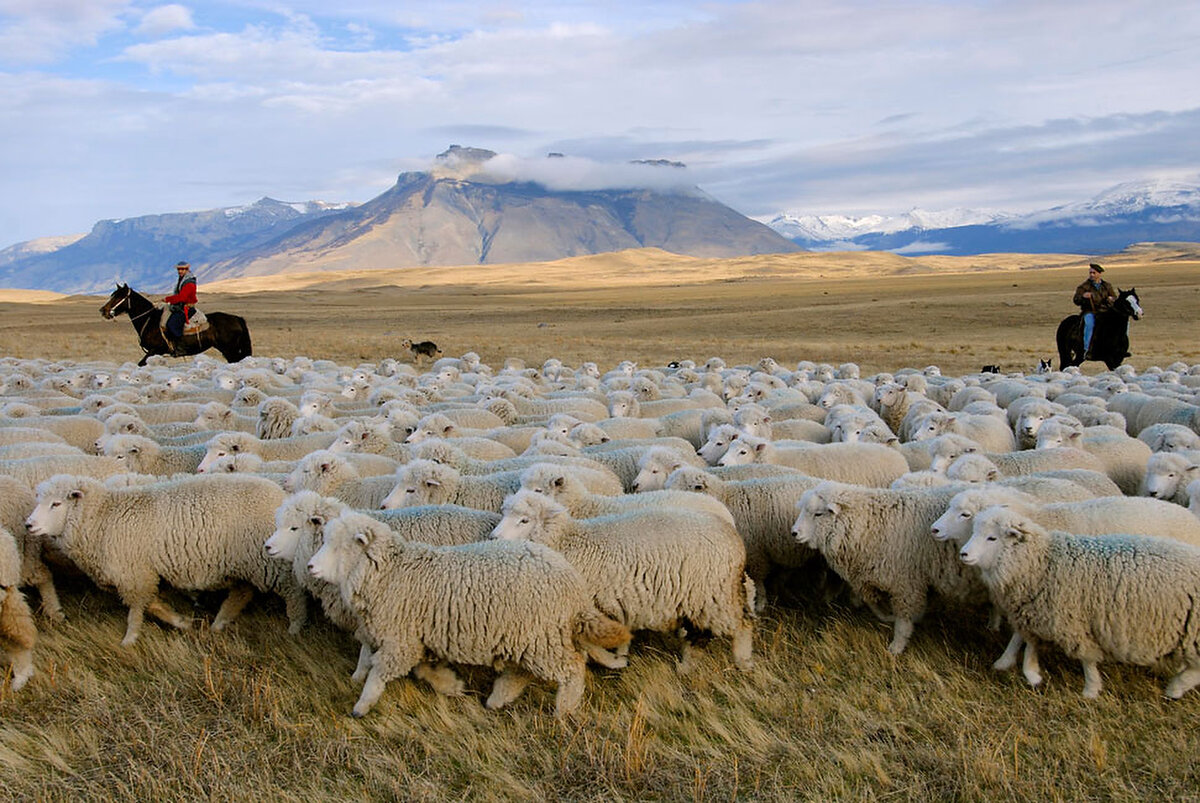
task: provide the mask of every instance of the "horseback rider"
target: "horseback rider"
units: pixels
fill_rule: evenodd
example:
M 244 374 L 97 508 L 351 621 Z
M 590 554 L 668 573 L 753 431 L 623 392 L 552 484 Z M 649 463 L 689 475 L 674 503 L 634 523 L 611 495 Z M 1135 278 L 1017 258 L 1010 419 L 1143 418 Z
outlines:
M 1083 335 L 1084 359 L 1092 359 L 1090 350 L 1095 324 L 1095 314 L 1110 309 L 1118 296 L 1111 284 L 1101 278 L 1104 268 L 1096 263 L 1090 263 L 1087 280 L 1078 285 L 1074 292 L 1073 303 L 1081 308 Z
M 195 276 L 191 273 L 189 263 L 181 260 L 175 266 L 178 277 L 174 293 L 165 297 L 164 302 L 170 305 L 170 313 L 166 325 L 172 356 L 184 356 L 182 341 L 184 325 L 190 317 L 193 307 L 197 302 L 196 290 L 197 282 Z

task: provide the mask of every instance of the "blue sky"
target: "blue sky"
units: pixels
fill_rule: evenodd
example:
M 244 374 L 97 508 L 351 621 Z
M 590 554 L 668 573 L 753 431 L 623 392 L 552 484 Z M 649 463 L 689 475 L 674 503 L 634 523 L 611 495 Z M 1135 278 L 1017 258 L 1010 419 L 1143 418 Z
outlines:
M 743 213 L 760 217 L 780 212 L 863 214 L 963 207 L 1026 211 L 1087 198 L 1115 183 L 1152 178 L 1200 179 L 1200 4 L 1175 0 L 899 0 L 715 2 L 401 2 L 302 0 L 163 3 L 121 0 L 0 0 L 0 247 L 38 237 L 87 231 L 97 220 L 245 204 L 267 195 L 282 200 L 366 201 L 389 187 L 402 170 L 423 169 L 452 142 L 506 153 L 515 176 L 525 168 L 545 172 L 544 154 L 553 150 L 573 156 L 570 180 L 601 182 L 631 158 L 665 158 L 688 163 L 687 179 Z

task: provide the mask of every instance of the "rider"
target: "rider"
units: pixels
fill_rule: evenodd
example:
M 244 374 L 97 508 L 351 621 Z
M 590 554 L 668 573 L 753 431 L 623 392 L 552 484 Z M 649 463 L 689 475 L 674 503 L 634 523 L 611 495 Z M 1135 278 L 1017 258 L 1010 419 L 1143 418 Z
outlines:
M 1095 314 L 1110 309 L 1117 298 L 1117 294 L 1109 283 L 1101 278 L 1104 268 L 1096 263 L 1090 263 L 1087 280 L 1078 285 L 1074 292 L 1073 303 L 1082 308 L 1084 359 L 1091 359 L 1090 346 L 1094 330 Z
M 165 297 L 164 302 L 170 305 L 170 314 L 166 326 L 171 339 L 170 343 L 172 356 L 182 356 L 182 347 L 180 343 L 183 336 L 183 328 L 191 313 L 192 307 L 197 303 L 196 288 L 196 277 L 191 273 L 189 262 L 181 261 L 175 265 L 178 277 L 174 293 Z

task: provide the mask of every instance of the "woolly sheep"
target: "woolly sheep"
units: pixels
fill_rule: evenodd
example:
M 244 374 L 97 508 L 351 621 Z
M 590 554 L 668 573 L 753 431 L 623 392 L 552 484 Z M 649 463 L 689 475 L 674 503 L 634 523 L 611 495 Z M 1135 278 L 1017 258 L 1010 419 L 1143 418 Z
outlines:
M 7 446 L 25 443 L 52 443 L 60 445 L 69 445 L 61 436 L 44 429 L 33 427 L 13 427 L 0 427 L 0 445 Z
M 1016 445 L 1012 430 L 1002 421 L 990 415 L 976 415 L 938 411 L 934 411 L 925 415 L 914 425 L 910 440 L 925 440 L 944 433 L 956 433 L 974 440 L 986 450 L 996 452 L 1005 452 L 1014 450 Z
M 743 465 L 754 462 L 776 463 L 797 469 L 811 476 L 857 484 L 885 487 L 908 470 L 908 463 L 898 451 L 879 444 L 865 443 L 841 443 L 817 444 L 802 448 L 778 448 L 773 443 L 743 435 L 733 443 L 717 464 L 721 466 Z
M 1038 431 L 1044 421 L 1054 416 L 1067 413 L 1067 408 L 1061 404 L 1035 397 L 1023 397 L 1007 408 L 1008 421 L 1017 439 L 1017 446 L 1021 449 L 1033 449 L 1036 442 Z
M 1077 484 L 1098 496 L 1121 495 L 1121 489 L 1104 473 L 1089 469 L 1051 469 L 1010 476 L 1005 476 L 992 460 L 981 454 L 966 454 L 954 461 L 946 470 L 946 476 L 954 482 L 978 484 L 997 481 L 1007 483 L 1024 477 L 1035 478 L 1055 478 L 1068 480 Z
M 1191 513 L 1200 519 L 1200 478 L 1189 481 L 1186 490 L 1189 500 L 1188 508 Z
M 343 455 L 327 450 L 317 450 L 307 455 L 296 463 L 295 467 L 282 484 L 284 490 L 291 493 L 303 490 L 311 490 L 326 496 L 333 496 L 354 508 L 377 509 L 397 485 L 398 480 L 395 473 L 365 476 Z
M 41 609 L 51 620 L 62 621 L 64 616 L 50 569 L 43 560 L 43 548 L 42 539 L 28 532 L 25 527 L 25 521 L 36 505 L 36 497 L 31 487 L 12 477 L 0 475 L 0 527 L 9 531 L 15 538 L 20 559 L 19 585 L 23 587 L 37 587 L 41 600 Z
M 685 465 L 700 466 L 705 465 L 701 458 L 683 448 L 676 448 L 666 445 L 653 445 L 644 451 L 637 462 L 638 471 L 629 488 L 636 493 L 663 490 L 667 478 L 671 472 Z
M 764 477 L 741 480 L 723 479 L 699 468 L 681 467 L 671 473 L 666 484 L 668 489 L 707 495 L 719 502 L 731 513 L 737 530 L 743 539 L 746 550 L 746 572 L 756 583 L 756 602 L 761 606 L 766 604 L 765 580 L 774 566 L 797 568 L 808 564 L 816 553 L 811 549 L 797 544 L 791 533 L 795 517 L 796 504 L 803 493 L 819 483 L 819 479 L 797 473 L 790 476 Z
M 978 569 L 990 595 L 1027 642 L 1049 641 L 1058 644 L 1068 656 L 1081 661 L 1085 678 L 1083 697 L 1096 698 L 1103 687 L 1098 665 L 1103 659 L 1146 666 L 1167 662 L 1184 666 L 1166 686 L 1165 695 L 1176 700 L 1200 681 L 1200 564 L 1200 548 L 1170 540 L 1139 535 L 1084 536 L 1047 530 L 1015 510 L 997 505 L 978 515 L 971 538 L 961 549 L 961 562 Z M 1026 679 L 1034 686 L 1042 681 L 1035 657 L 1025 663 Z
M 325 432 L 308 435 L 266 440 L 259 439 L 249 433 L 237 432 L 223 432 L 215 435 L 205 442 L 206 453 L 197 468 L 206 468 L 212 461 L 231 453 L 248 452 L 256 454 L 265 461 L 284 460 L 298 460 L 313 451 L 320 449 L 327 449 L 335 437 L 334 433 Z
M 1200 452 L 1192 451 L 1180 451 L 1176 452 L 1154 452 L 1147 461 L 1144 483 L 1140 490 L 1142 495 L 1173 502 L 1182 505 L 1189 505 L 1185 490 L 1191 481 L 1200 477 Z
M 207 402 L 200 410 L 193 422 L 199 428 L 212 431 L 234 431 L 252 434 L 256 433 L 258 429 L 258 417 L 245 415 L 233 410 L 230 406 L 220 402 Z
M 1104 466 L 1104 470 L 1117 484 L 1125 495 L 1136 495 L 1144 481 L 1147 464 L 1152 452 L 1149 446 L 1140 440 L 1128 436 L 1123 429 L 1101 426 L 1089 427 L 1079 430 L 1050 419 L 1038 431 L 1036 449 L 1071 447 L 1081 449 L 1097 457 Z
M 188 447 L 161 446 L 154 440 L 136 435 L 114 435 L 104 441 L 103 454 L 123 463 L 126 471 L 148 474 L 169 475 L 177 473 L 194 473 L 207 450 L 203 445 Z
M 613 471 L 595 461 L 583 456 L 551 456 L 525 455 L 494 461 L 480 461 L 469 457 L 450 442 L 439 440 L 432 440 L 419 443 L 414 450 L 414 459 L 425 459 L 450 466 L 465 475 L 481 475 L 494 473 L 498 471 L 519 471 L 535 463 L 544 462 L 574 466 L 577 475 L 584 483 L 590 492 L 611 495 L 624 493 L 621 481 Z
M 532 465 L 520 473 L 520 488 L 549 496 L 564 506 L 573 518 L 591 518 L 639 509 L 672 507 L 699 510 L 726 520 L 732 525 L 734 520 L 729 510 L 717 500 L 679 491 L 659 490 L 613 496 L 590 493 L 570 467 L 546 463 Z
M 328 447 L 329 451 L 340 453 L 367 453 L 385 456 L 401 462 L 406 462 L 412 458 L 412 449 L 405 444 L 396 442 L 392 437 L 393 426 L 388 420 L 353 420 L 345 423 L 336 431 L 334 440 Z
M 485 475 L 463 475 L 451 467 L 426 460 L 414 460 L 397 471 L 397 482 L 393 490 L 378 505 L 385 509 L 434 504 L 456 504 L 481 510 L 500 511 L 505 497 L 520 488 L 520 471 L 501 472 Z
M 1172 451 L 1200 450 L 1200 435 L 1182 424 L 1152 424 L 1138 433 L 1137 438 L 1147 444 L 1153 452 Z
M 408 674 L 430 654 L 444 661 L 505 667 L 485 705 L 496 709 L 517 698 L 527 682 L 527 675 L 557 684 L 556 715 L 566 717 L 576 708 L 583 695 L 585 659 L 576 642 L 582 636 L 608 647 L 628 642 L 629 631 L 594 611 L 578 572 L 554 551 L 536 544 L 487 543 L 440 547 L 398 540 L 386 525 L 350 511 L 326 525 L 326 540 L 307 565 L 315 577 L 340 586 L 343 597 L 354 609 L 368 638 L 377 646 L 365 684 L 352 713 L 363 717 L 380 697 L 388 681 Z M 448 604 L 454 614 L 442 615 Z
M 60 437 L 66 442 L 85 451 L 94 451 L 94 443 L 104 432 L 104 425 L 93 417 L 82 415 L 40 415 L 39 416 L 11 419 L 0 418 L 0 429 L 13 426 L 46 430 Z
M 68 473 L 102 478 L 121 473 L 127 470 L 121 462 L 109 457 L 82 454 L 78 455 L 51 455 L 14 459 L 0 460 L 0 475 L 7 475 L 21 482 L 32 489 L 39 483 L 58 473 Z
M 266 480 L 246 475 L 188 476 L 149 485 L 121 489 L 109 488 L 93 478 L 58 475 L 38 485 L 37 505 L 27 520 L 28 531 L 47 539 L 63 551 L 99 585 L 114 588 L 129 609 L 123 646 L 132 645 L 137 640 L 146 611 L 178 629 L 191 625 L 157 596 L 160 580 L 186 591 L 232 587 L 211 627 L 221 631 L 251 599 L 254 589 L 277 592 L 286 600 L 291 632 L 297 632 L 306 619 L 306 599 L 287 571 L 266 558 L 261 545 L 273 530 L 274 512 L 284 498 L 281 488 Z
M 288 399 L 281 397 L 270 397 L 258 405 L 258 420 L 255 431 L 256 436 L 263 440 L 275 438 L 289 437 L 292 433 L 293 423 L 302 416 L 297 405 Z
M 957 561 L 957 547 L 930 538 L 930 527 L 945 509 L 956 488 L 911 489 L 901 490 L 867 488 L 826 481 L 803 493 L 797 505 L 798 513 L 792 532 L 798 542 L 819 550 L 831 568 L 836 571 L 881 620 L 893 623 L 893 636 L 887 650 L 896 656 L 904 651 L 912 634 L 914 623 L 924 614 L 929 588 L 948 600 L 975 605 L 986 601 L 986 593 L 977 576 Z M 891 614 L 883 613 L 885 600 L 890 601 Z
M 9 530 L 0 525 L 0 650 L 7 654 L 12 666 L 11 690 L 18 691 L 23 688 L 34 672 L 32 655 L 37 633 L 31 612 L 18 586 L 21 574 L 21 556 L 17 543 Z
M 525 490 L 514 494 L 504 502 L 503 518 L 493 533 L 493 539 L 535 541 L 560 552 L 581 573 L 598 609 L 633 630 L 672 632 L 679 628 L 731 637 L 733 658 L 739 669 L 748 670 L 752 665 L 752 634 L 753 586 L 744 573 L 745 545 L 729 523 L 710 514 L 686 510 L 643 510 L 589 519 L 573 519 L 565 507 L 545 495 Z M 686 644 L 681 666 L 689 665 L 689 648 Z

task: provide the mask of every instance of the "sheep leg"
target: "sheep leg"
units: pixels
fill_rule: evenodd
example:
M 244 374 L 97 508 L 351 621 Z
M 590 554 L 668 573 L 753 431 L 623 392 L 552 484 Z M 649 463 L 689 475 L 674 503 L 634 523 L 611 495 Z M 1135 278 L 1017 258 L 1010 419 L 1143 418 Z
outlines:
M 596 663 L 610 669 L 619 669 L 627 667 L 628 663 L 627 655 L 618 655 L 611 651 L 597 645 L 588 643 L 579 645 L 584 648 L 589 658 Z
M 555 701 L 555 716 L 561 719 L 567 717 L 579 707 L 584 691 L 584 661 L 580 660 L 571 662 L 571 671 L 564 677 L 558 679 L 557 691 Z
M 1006 671 L 1011 669 L 1015 666 L 1021 648 L 1024 643 L 1024 639 L 1018 631 L 1014 631 L 1003 653 L 993 664 L 993 669 L 997 671 Z
M 1096 699 L 1100 695 L 1102 688 L 1102 678 L 1098 668 L 1098 661 L 1093 659 L 1081 659 L 1085 680 L 1082 696 L 1086 699 Z
M 32 614 L 24 597 L 17 588 L 13 587 L 6 590 L 0 588 L 0 630 L 4 640 L 9 646 L 13 671 L 12 690 L 19 691 L 34 673 L 32 650 L 36 640 L 36 629 Z
M 62 622 L 66 619 L 52 578 L 47 569 L 45 578 L 35 583 L 41 598 L 41 609 L 50 620 L 57 622 Z
M 163 622 L 177 629 L 188 629 L 192 626 L 190 620 L 178 613 L 159 598 L 155 598 L 148 603 L 146 607 L 146 612 Z
M 413 673 L 416 677 L 425 681 L 439 694 L 446 696 L 461 696 L 464 692 L 464 684 L 451 667 L 444 664 L 434 665 L 423 661 L 414 668 Z
M 365 716 L 378 700 L 385 688 L 388 679 L 378 664 L 374 664 L 368 674 L 361 694 L 352 711 L 352 715 L 357 718 Z
M 752 640 L 753 630 L 751 625 L 746 621 L 736 626 L 732 634 L 732 641 L 731 650 L 735 664 L 739 670 L 750 671 L 754 666 L 752 654 Z
M 1024 677 L 1029 685 L 1035 687 L 1041 684 L 1043 678 L 1040 672 L 1036 641 L 1027 635 L 1022 634 L 1025 641 L 1025 648 L 1022 669 Z
M 144 618 L 145 610 L 147 606 L 145 602 L 138 602 L 130 605 L 127 617 L 127 626 L 125 635 L 121 642 L 122 646 L 127 647 L 131 646 L 137 641 Z
M 894 655 L 900 655 L 904 651 L 913 632 L 914 627 L 913 620 L 897 616 L 894 621 L 893 626 L 893 637 L 888 647 L 888 651 Z
M 288 633 L 295 636 L 308 621 L 308 597 L 303 588 L 298 586 L 285 596 L 285 609 L 289 622 Z
M 1171 699 L 1178 699 L 1200 682 L 1200 661 L 1193 659 L 1176 675 L 1169 682 L 1165 690 L 1165 695 Z
M 212 627 L 213 631 L 221 631 L 240 614 L 253 597 L 254 593 L 254 588 L 246 584 L 239 584 L 230 589 L 213 622 Z
M 372 664 L 372 650 L 369 644 L 364 641 L 360 644 L 360 648 L 357 665 L 351 677 L 352 681 L 359 683 L 363 682 L 367 676 Z
M 518 698 L 531 680 L 530 676 L 521 670 L 514 667 L 508 667 L 495 680 L 490 694 L 485 703 L 488 709 L 499 709 Z

